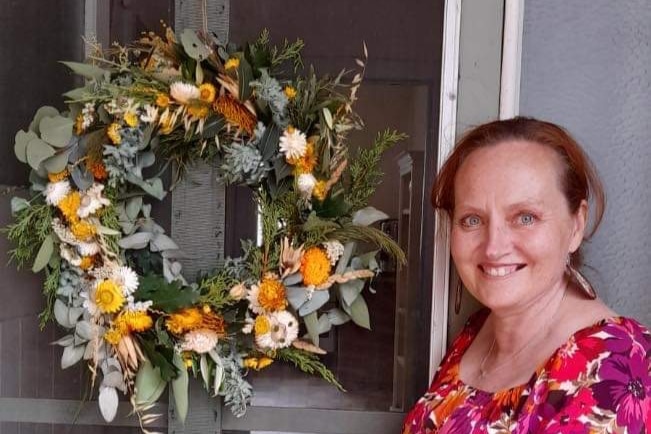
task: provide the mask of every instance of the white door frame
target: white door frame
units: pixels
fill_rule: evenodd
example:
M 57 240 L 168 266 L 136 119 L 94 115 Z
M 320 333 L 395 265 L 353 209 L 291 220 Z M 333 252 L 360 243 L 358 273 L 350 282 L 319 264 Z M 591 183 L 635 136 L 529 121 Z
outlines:
M 517 115 L 519 107 L 520 67 L 522 40 L 524 0 L 446 0 L 445 5 L 437 159 L 437 172 L 453 149 L 458 135 L 469 126 L 500 118 L 509 118 Z M 446 351 L 449 318 L 450 270 L 450 223 L 446 214 L 438 211 L 435 223 L 433 265 L 429 372 L 431 380 Z

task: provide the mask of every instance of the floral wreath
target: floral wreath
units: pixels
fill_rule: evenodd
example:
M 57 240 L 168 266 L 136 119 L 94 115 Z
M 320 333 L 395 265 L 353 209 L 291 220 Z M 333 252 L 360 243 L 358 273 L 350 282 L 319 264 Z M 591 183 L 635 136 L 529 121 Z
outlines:
M 377 166 L 383 152 L 405 136 L 390 130 L 378 134 L 374 144 L 350 159 L 345 141 L 348 132 L 363 126 L 352 107 L 365 70 L 366 48 L 357 73 L 343 72 L 334 78 L 316 76 L 312 67 L 300 76 L 302 40 L 273 47 L 265 30 L 256 42 L 240 48 L 219 43 L 214 37 L 186 29 L 179 38 L 168 27 L 164 39 L 150 32 L 128 48 L 116 45 L 106 52 L 91 40 L 92 53 L 85 63 L 62 62 L 75 73 L 86 78 L 85 85 L 64 94 L 69 112 L 42 106 L 27 130 L 15 134 L 15 155 L 30 167 L 31 198 L 12 198 L 13 223 L 5 229 L 15 247 L 10 253 L 18 267 L 31 263 L 33 273 L 45 271 L 44 294 L 48 305 L 40 317 L 42 326 L 52 318 L 69 333 L 55 343 L 64 348 L 60 366 L 65 369 L 85 359 L 89 363 L 92 382 L 99 385 L 99 408 L 109 423 L 116 415 L 119 390 L 129 396 L 142 426 L 153 417 L 145 414 L 170 382 L 180 418 L 187 414 L 189 371 L 215 396 L 220 394 L 235 415 L 243 415 L 252 396 L 252 386 L 244 379 L 249 369 L 260 370 L 276 360 L 290 362 L 307 373 L 318 375 L 343 390 L 335 377 L 319 359 L 319 335 L 350 320 L 360 326 L 370 328 L 369 312 L 362 293 L 379 270 L 375 257 L 379 250 L 365 251 L 362 246 L 373 244 L 403 262 L 404 256 L 397 244 L 371 224 L 388 216 L 366 205 L 382 175 Z M 151 217 L 147 197 L 162 199 L 167 192 L 160 177 L 172 162 L 177 181 L 199 160 L 216 162 L 221 182 L 251 186 L 262 217 L 262 245 L 243 240 L 241 258 L 227 258 L 224 265 L 190 283 L 180 274 L 179 247 Z

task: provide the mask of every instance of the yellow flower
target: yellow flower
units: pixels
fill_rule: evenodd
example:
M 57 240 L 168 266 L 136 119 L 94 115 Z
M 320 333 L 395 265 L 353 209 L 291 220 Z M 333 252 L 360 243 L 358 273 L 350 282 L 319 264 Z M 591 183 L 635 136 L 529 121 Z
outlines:
M 203 312 L 202 321 L 200 327 L 206 329 L 210 330 L 222 336 L 225 332 L 225 322 L 223 318 L 215 313 L 211 311 L 206 312 L 206 308 L 210 309 L 210 307 L 204 304 L 203 308 Z
M 291 158 L 287 159 L 288 163 L 294 166 L 294 174 L 297 175 L 311 173 L 316 165 L 317 163 L 317 157 L 315 153 L 314 146 L 312 142 L 308 140 L 306 147 L 305 153 L 302 157 L 298 158 Z
M 286 293 L 285 288 L 281 281 L 275 278 L 264 278 L 259 286 L 258 302 L 265 311 L 277 311 L 285 309 L 287 305 Z
M 83 114 L 80 114 L 76 117 L 75 122 L 75 127 L 74 125 L 76 135 L 80 135 L 83 133 L 84 129 L 83 125 L 84 119 L 84 118 Z
M 216 99 L 213 106 L 214 110 L 224 116 L 229 124 L 239 127 L 250 135 L 252 135 L 256 124 L 256 117 L 242 104 L 230 95 L 224 95 Z
M 124 114 L 124 120 L 128 126 L 133 128 L 137 126 L 139 121 L 137 114 L 133 112 L 130 111 Z
M 48 173 L 48 177 L 49 181 L 53 183 L 61 181 L 67 178 L 68 174 L 69 174 L 67 169 L 64 169 L 63 171 L 55 173 Z
M 188 113 L 195 118 L 204 118 L 208 116 L 209 112 L 209 111 L 208 107 L 202 104 L 192 104 L 188 106 Z
M 254 324 L 254 331 L 256 336 L 261 335 L 263 335 L 269 332 L 271 326 L 268 318 L 264 315 L 260 315 L 256 317 Z
M 87 270 L 91 268 L 94 264 L 94 257 L 88 256 L 83 256 L 79 265 L 79 267 L 83 270 Z
M 284 92 L 288 99 L 291 100 L 295 98 L 297 94 L 297 90 L 293 87 L 288 85 L 284 88 Z
M 127 327 L 129 331 L 134 332 L 141 332 L 145 331 L 149 329 L 153 326 L 153 318 L 144 311 L 127 311 L 120 315 L 121 319 Z
M 227 70 L 236 69 L 239 67 L 240 63 L 240 62 L 239 58 L 231 57 L 233 58 L 229 58 L 225 64 L 225 69 Z
M 120 125 L 116 123 L 112 123 L 107 129 L 107 135 L 111 141 L 114 145 L 119 145 L 121 142 L 121 137 L 119 132 L 120 128 Z
M 124 303 L 125 299 L 119 286 L 114 281 L 107 279 L 98 284 L 95 295 L 95 302 L 102 313 L 114 313 L 118 311 Z
M 78 191 L 73 191 L 61 200 L 57 205 L 64 216 L 69 222 L 74 222 L 79 220 L 77 213 L 79 208 L 81 199 Z
M 184 359 L 183 361 L 186 368 L 191 368 L 193 366 L 193 362 L 192 359 L 187 358 L 189 359 Z
M 87 241 L 93 236 L 97 233 L 96 227 L 91 223 L 82 220 L 72 223 L 70 227 L 71 231 L 76 238 L 81 241 Z
M 243 363 L 244 367 L 258 371 L 268 366 L 273 363 L 274 359 L 264 356 L 260 358 L 252 357 L 244 358 Z
M 202 324 L 203 317 L 199 309 L 193 307 L 183 309 L 175 313 L 170 314 L 168 319 L 166 321 L 166 326 L 168 330 L 174 334 L 180 335 L 186 332 L 200 328 Z
M 160 92 L 157 96 L 156 101 L 155 100 L 156 105 L 162 108 L 164 108 L 168 107 L 170 103 L 170 99 L 169 95 L 161 93 Z
M 331 265 L 329 260 L 325 251 L 318 247 L 310 247 L 304 254 L 301 260 L 301 268 L 300 270 L 303 277 L 303 282 L 307 285 L 312 285 L 317 286 L 325 282 L 329 277 L 331 269 Z
M 115 346 L 117 346 L 124 336 L 125 335 L 121 330 L 117 329 L 109 329 L 104 335 L 104 339 L 109 343 Z
M 211 103 L 215 100 L 216 94 L 216 87 L 209 83 L 205 83 L 199 86 L 200 100 L 207 103 Z
M 326 197 L 328 191 L 327 188 L 327 181 L 323 180 L 318 180 L 314 188 L 312 193 L 315 198 L 320 201 L 323 201 Z

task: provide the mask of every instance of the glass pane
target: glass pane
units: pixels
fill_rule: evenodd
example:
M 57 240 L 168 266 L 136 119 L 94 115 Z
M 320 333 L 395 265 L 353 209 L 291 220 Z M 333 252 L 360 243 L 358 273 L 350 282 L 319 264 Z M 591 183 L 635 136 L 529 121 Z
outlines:
M 354 58 L 362 56 L 362 41 L 368 45 L 369 57 L 366 79 L 361 88 L 356 109 L 366 123 L 365 131 L 352 133 L 349 141 L 352 155 L 356 154 L 354 145 L 369 146 L 378 132 L 390 127 L 408 134 L 409 138 L 385 154 L 382 163 L 384 178 L 370 204 L 388 214 L 390 218 L 376 226 L 394 237 L 409 254 L 408 266 L 398 269 L 387 257 L 382 261 L 383 273 L 374 283 L 375 294 L 364 293 L 371 313 L 372 332 L 348 323 L 321 337 L 328 353 L 323 360 L 349 392 L 342 393 L 318 378 L 312 378 L 291 367 L 276 363 L 262 372 L 250 375 L 255 390 L 254 405 L 308 408 L 390 411 L 405 411 L 427 387 L 429 343 L 431 264 L 433 216 L 428 205 L 428 191 L 435 165 L 435 137 L 438 102 L 442 16 L 442 2 L 419 1 L 406 8 L 397 2 L 382 1 L 318 3 L 274 2 L 272 8 L 251 0 L 231 2 L 230 40 L 237 42 L 254 40 L 262 28 L 268 28 L 273 41 L 304 39 L 306 44 L 303 54 L 304 64 L 314 65 L 318 73 L 338 73 L 342 68 L 355 68 Z

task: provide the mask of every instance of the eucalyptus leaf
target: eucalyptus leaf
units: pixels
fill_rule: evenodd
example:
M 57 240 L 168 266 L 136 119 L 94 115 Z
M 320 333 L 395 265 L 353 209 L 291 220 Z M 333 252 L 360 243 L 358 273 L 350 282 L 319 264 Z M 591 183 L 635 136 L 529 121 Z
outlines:
M 71 325 L 71 327 L 74 327 L 84 311 L 84 308 L 80 307 L 73 307 L 75 306 L 68 308 L 68 320 Z
M 363 280 L 357 279 L 346 282 L 339 284 L 339 292 L 344 302 L 347 306 L 351 306 L 354 301 L 359 295 L 363 289 L 365 284 Z
M 355 212 L 353 216 L 352 224 L 359 226 L 369 226 L 374 223 L 378 221 L 388 219 L 389 217 L 387 214 L 371 206 L 368 206 Z
M 171 385 L 174 397 L 176 413 L 183 424 L 185 422 L 188 410 L 188 388 L 189 382 L 188 373 L 181 356 L 175 352 L 173 361 L 175 366 L 179 369 L 179 374 L 176 378 L 172 380 Z
M 376 259 L 377 254 L 380 250 L 374 250 L 352 258 L 351 263 L 351 267 L 356 270 L 365 269 L 369 269 L 375 272 L 379 271 L 379 266 Z
M 121 235 L 121 232 L 117 230 L 109 228 L 105 226 L 101 225 L 95 225 L 98 231 L 98 233 L 105 235 L 116 236 Z
M 348 312 L 352 320 L 358 325 L 369 330 L 371 329 L 370 324 L 370 320 L 368 308 L 363 296 L 359 295 L 350 306 Z
M 32 267 L 32 271 L 36 274 L 45 268 L 54 252 L 54 241 L 52 235 L 45 236 L 45 238 L 39 249 Z
M 58 345 L 64 347 L 66 347 L 72 344 L 74 340 L 74 335 L 67 335 L 51 343 L 53 345 Z
M 161 200 L 165 197 L 166 193 L 164 190 L 162 180 L 159 178 L 154 178 L 146 180 L 139 178 L 132 173 L 127 174 L 127 180 L 131 183 L 136 185 L 142 188 L 145 192 L 154 197 Z
M 137 163 L 140 168 L 146 168 L 152 166 L 155 162 L 155 154 L 150 151 L 146 151 L 148 152 L 143 152 L 139 154 L 138 155 L 138 163 Z
M 68 159 L 72 149 L 70 148 L 57 153 L 54 155 L 46 159 L 42 163 L 44 168 L 50 173 L 58 173 L 63 171 L 66 167 L 68 163 Z
M 113 387 L 100 386 L 99 390 L 98 403 L 101 413 L 105 421 L 109 423 L 113 421 L 117 413 L 118 405 L 118 399 L 117 390 Z
M 319 341 L 318 322 L 317 313 L 313 312 L 303 317 L 304 323 L 305 323 L 308 334 L 314 345 L 319 346 Z
M 63 93 L 62 97 L 63 96 L 66 98 L 67 102 L 80 100 L 84 98 L 88 93 L 88 89 L 84 86 L 85 87 L 81 87 L 73 89 L 67 92 Z
M 348 315 L 342 310 L 338 308 L 334 308 L 327 311 L 326 313 L 331 324 L 338 326 L 350 321 L 350 316 Z
M 280 135 L 280 131 L 274 122 L 270 127 L 265 129 L 261 139 L 257 145 L 263 160 L 267 161 L 277 152 L 279 144 Z
M 165 389 L 166 383 L 161 377 L 159 368 L 154 368 L 149 361 L 145 360 L 141 364 L 136 376 L 135 387 L 136 394 L 135 397 L 136 403 L 141 404 L 149 404 L 157 401 Z
M 62 300 L 56 298 L 54 305 L 53 310 L 55 318 L 57 323 L 66 328 L 71 328 L 73 324 L 70 324 L 69 315 L 68 316 L 69 309 Z
M 123 374 L 119 371 L 115 370 L 104 374 L 101 385 L 103 386 L 110 387 L 118 388 L 119 389 L 123 387 L 124 383 Z
M 41 134 L 40 133 L 39 125 L 41 120 L 45 117 L 59 116 L 59 111 L 55 108 L 51 106 L 43 106 L 38 109 L 35 114 L 34 117 L 29 126 L 29 130 L 37 134 Z
M 303 277 L 300 272 L 296 272 L 296 273 L 286 276 L 283 280 L 283 284 L 287 287 L 295 285 L 302 282 L 303 278 Z
M 305 303 L 301 306 L 298 312 L 300 316 L 304 317 L 304 316 L 314 312 L 328 302 L 330 296 L 328 290 L 317 290 L 312 293 L 312 297 Z
M 344 245 L 344 251 L 341 257 L 339 258 L 335 272 L 337 274 L 343 274 L 347 267 L 356 245 L 352 240 Z
M 11 200 L 11 212 L 14 216 L 19 212 L 30 207 L 30 202 L 23 198 L 19 197 L 13 197 Z
M 93 339 L 93 328 L 91 324 L 87 321 L 78 321 L 75 327 L 76 335 L 87 341 Z
M 182 44 L 185 52 L 194 60 L 201 61 L 205 59 L 210 55 L 210 51 L 208 47 L 199 39 L 195 31 L 189 29 L 185 29 L 180 38 Z
M 155 252 L 169 250 L 178 250 L 179 248 L 177 244 L 168 236 L 164 234 L 156 234 L 150 242 L 150 251 Z
M 61 369 L 66 369 L 74 365 L 82 359 L 85 351 L 85 345 L 77 346 L 71 345 L 64 348 L 61 360 Z
M 84 63 L 65 61 L 60 62 L 65 65 L 75 73 L 84 77 L 88 79 L 93 79 L 97 81 L 101 81 L 108 72 L 103 69 L 96 66 Z
M 41 162 L 50 157 L 55 155 L 55 150 L 45 142 L 38 138 L 32 138 L 28 143 L 26 149 L 26 156 L 27 162 L 33 169 L 38 171 L 40 166 Z
M 86 170 L 85 165 L 75 165 L 71 171 L 71 177 L 73 181 L 79 190 L 84 191 L 88 190 L 92 186 L 94 179 L 92 173 Z
M 35 138 L 38 138 L 37 134 L 32 131 L 26 131 L 21 130 L 16 133 L 15 137 L 14 152 L 18 160 L 24 163 L 27 163 L 27 145 L 29 141 Z
M 289 302 L 292 307 L 297 310 L 307 301 L 308 295 L 307 288 L 298 286 L 287 286 L 286 289 L 286 295 Z
M 153 238 L 154 234 L 147 232 L 138 232 L 128 236 L 120 239 L 118 243 L 121 248 L 126 249 L 142 249 L 146 247 L 149 243 L 152 238 Z
M 54 116 L 52 117 L 45 117 L 41 119 L 39 126 L 41 134 L 41 138 L 49 144 L 56 147 L 61 148 L 68 145 L 72 136 L 72 132 L 74 124 L 74 120 L 60 116 Z
M 126 216 L 131 220 L 135 220 L 140 212 L 141 208 L 142 208 L 143 200 L 142 196 L 137 196 L 129 198 L 126 202 L 126 206 L 125 208 Z
M 326 314 L 324 314 L 319 317 L 318 326 L 318 330 L 319 334 L 323 334 L 328 332 L 332 328 L 332 324 L 330 323 L 329 318 Z
M 29 181 L 32 185 L 32 189 L 35 191 L 44 191 L 48 182 L 47 178 L 47 174 L 45 174 L 45 178 L 40 176 L 39 172 L 35 170 L 31 170 L 29 176 Z

